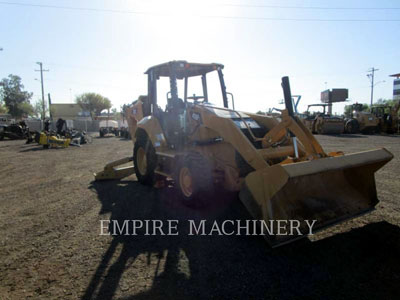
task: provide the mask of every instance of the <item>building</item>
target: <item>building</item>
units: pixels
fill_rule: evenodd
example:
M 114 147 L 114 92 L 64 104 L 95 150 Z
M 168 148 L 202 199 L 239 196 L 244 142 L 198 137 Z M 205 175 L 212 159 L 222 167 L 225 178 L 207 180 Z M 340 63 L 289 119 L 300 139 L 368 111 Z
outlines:
M 391 77 L 395 77 L 393 85 L 393 100 L 400 100 L 400 73 L 396 74 L 390 75 Z
M 79 106 L 81 105 L 70 103 L 52 103 L 51 106 L 51 111 L 53 120 L 57 120 L 57 119 L 61 118 L 65 120 L 91 120 L 90 112 L 86 111 L 82 111 L 84 110 Z

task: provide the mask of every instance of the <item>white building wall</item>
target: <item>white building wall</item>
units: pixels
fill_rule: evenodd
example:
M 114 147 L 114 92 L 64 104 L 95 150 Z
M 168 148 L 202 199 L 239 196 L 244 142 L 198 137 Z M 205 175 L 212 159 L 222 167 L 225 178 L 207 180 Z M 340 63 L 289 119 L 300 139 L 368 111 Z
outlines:
M 400 99 L 400 78 L 398 78 L 394 80 L 393 93 L 393 99 L 396 100 Z

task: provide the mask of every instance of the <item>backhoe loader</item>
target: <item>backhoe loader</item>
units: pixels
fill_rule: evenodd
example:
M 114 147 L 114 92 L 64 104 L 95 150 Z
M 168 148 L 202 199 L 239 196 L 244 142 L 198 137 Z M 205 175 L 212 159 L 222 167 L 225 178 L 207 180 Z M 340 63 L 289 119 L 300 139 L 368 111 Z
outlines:
M 148 94 L 141 97 L 128 108 L 127 116 L 133 143 L 133 156 L 107 164 L 102 172 L 95 174 L 96 180 L 119 179 L 134 173 L 141 184 L 154 185 L 155 175 L 171 178 L 184 201 L 190 204 L 202 197 L 213 198 L 213 189 L 218 188 L 239 192 L 239 197 L 254 219 L 268 222 L 276 220 L 297 220 L 301 222 L 300 234 L 282 236 L 268 233 L 264 236 L 271 246 L 275 247 L 292 241 L 309 233 L 304 221 L 317 220 L 314 229 L 319 230 L 339 222 L 371 211 L 378 204 L 374 173 L 394 157 L 385 149 L 380 149 L 345 155 L 341 152 L 326 153 L 311 133 L 295 115 L 288 77 L 281 78 L 286 108 L 282 110 L 280 118 L 236 111 L 230 108 L 223 73 L 224 65 L 215 63 L 209 64 L 189 63 L 185 61 L 172 61 L 149 68 L 146 72 L 148 79 Z M 208 79 L 216 74 L 223 106 L 219 107 L 212 103 L 216 98 L 209 99 Z M 165 111 L 158 105 L 165 95 L 157 91 L 160 79 L 167 79 L 169 83 Z M 195 79 L 202 94 L 190 96 L 189 89 L 195 85 Z M 133 160 L 133 166 L 118 168 L 118 166 Z

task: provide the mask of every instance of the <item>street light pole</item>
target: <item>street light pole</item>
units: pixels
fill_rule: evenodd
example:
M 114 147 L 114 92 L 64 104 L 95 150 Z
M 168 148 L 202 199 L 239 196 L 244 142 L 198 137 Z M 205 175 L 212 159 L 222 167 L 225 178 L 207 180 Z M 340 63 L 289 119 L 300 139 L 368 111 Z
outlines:
M 374 83 L 374 75 L 375 71 L 377 71 L 380 69 L 376 69 L 373 67 L 369 70 L 368 71 L 369 73 L 367 75 L 368 78 L 370 78 L 371 84 L 371 108 L 373 104 L 373 99 Z
M 45 106 L 44 91 L 43 74 L 43 72 L 47 72 L 50 70 L 43 70 L 43 66 L 42 62 L 38 62 L 36 63 L 40 66 L 40 70 L 36 70 L 34 71 L 39 71 L 41 76 L 41 83 L 42 101 L 42 111 L 43 109 L 42 119 L 44 122 L 45 116 Z

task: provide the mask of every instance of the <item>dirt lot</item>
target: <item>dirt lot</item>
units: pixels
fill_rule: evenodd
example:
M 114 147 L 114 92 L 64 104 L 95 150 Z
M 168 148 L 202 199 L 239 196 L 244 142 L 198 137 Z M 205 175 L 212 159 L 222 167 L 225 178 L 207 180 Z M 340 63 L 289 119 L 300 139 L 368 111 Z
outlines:
M 77 148 L 42 150 L 39 146 L 25 145 L 23 141 L 0 141 L 1 180 L 0 185 L 0 299 L 48 298 L 57 299 L 118 299 L 245 298 L 290 299 L 294 298 L 351 299 L 400 299 L 400 137 L 355 135 L 351 136 L 318 136 L 326 151 L 341 150 L 348 153 L 386 146 L 396 157 L 376 174 L 378 194 L 381 201 L 374 212 L 318 233 L 309 240 L 305 239 L 273 250 L 259 236 L 188 236 L 185 232 L 186 228 L 179 228 L 180 236 L 100 236 L 100 220 L 173 219 L 183 220 L 204 218 L 208 220 L 243 219 L 250 218 L 236 196 L 231 194 L 218 195 L 214 206 L 196 210 L 187 208 L 179 203 L 170 188 L 156 189 L 139 185 L 132 176 L 120 182 L 94 183 L 92 173 L 102 169 L 105 162 L 132 154 L 132 142 L 117 138 L 93 139 L 93 144 Z

